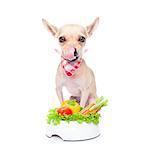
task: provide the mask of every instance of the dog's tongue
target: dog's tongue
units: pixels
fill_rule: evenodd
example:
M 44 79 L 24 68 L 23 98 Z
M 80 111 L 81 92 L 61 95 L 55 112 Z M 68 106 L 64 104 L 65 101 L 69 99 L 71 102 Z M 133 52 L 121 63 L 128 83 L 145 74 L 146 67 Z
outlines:
M 72 60 L 73 58 L 74 60 L 74 53 L 75 49 L 72 47 L 71 47 L 67 49 L 66 59 Z

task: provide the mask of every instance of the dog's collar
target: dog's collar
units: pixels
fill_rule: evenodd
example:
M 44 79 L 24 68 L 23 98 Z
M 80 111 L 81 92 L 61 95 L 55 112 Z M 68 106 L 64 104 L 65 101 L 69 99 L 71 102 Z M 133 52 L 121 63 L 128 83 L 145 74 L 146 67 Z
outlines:
M 72 77 L 80 66 L 82 62 L 82 58 L 78 58 L 76 61 L 72 62 L 73 61 L 68 61 L 62 57 L 61 64 L 61 66 L 65 75 L 69 77 Z

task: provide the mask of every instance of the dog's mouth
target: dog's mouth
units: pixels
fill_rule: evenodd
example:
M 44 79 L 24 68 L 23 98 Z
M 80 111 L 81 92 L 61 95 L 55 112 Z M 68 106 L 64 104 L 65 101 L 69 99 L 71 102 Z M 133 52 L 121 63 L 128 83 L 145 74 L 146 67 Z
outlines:
M 77 57 L 72 60 L 69 61 L 71 62 L 76 62 L 74 61 L 78 60 L 79 56 L 75 56 Z
M 70 62 L 74 62 L 79 59 L 79 56 L 76 56 L 74 59 L 70 60 L 63 57 L 66 61 Z

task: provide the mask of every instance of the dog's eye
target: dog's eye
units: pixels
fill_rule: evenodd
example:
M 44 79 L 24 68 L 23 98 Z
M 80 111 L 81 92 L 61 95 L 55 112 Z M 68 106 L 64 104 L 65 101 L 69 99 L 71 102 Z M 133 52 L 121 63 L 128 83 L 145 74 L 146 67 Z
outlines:
M 59 37 L 59 42 L 62 43 L 66 41 L 66 38 L 64 36 L 60 36 L 62 37 Z
M 81 43 L 85 42 L 86 38 L 85 40 L 85 37 L 81 36 L 82 37 L 79 37 L 78 41 L 83 42 Z

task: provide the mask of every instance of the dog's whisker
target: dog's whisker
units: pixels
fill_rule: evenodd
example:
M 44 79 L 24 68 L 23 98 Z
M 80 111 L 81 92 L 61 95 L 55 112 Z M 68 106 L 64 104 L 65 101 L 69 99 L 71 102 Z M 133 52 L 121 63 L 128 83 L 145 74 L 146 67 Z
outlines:
M 87 52 L 88 50 L 89 49 L 84 49 L 83 54 Z
M 60 56 L 61 54 L 61 53 L 58 49 L 54 49 L 56 53 L 57 52 Z

